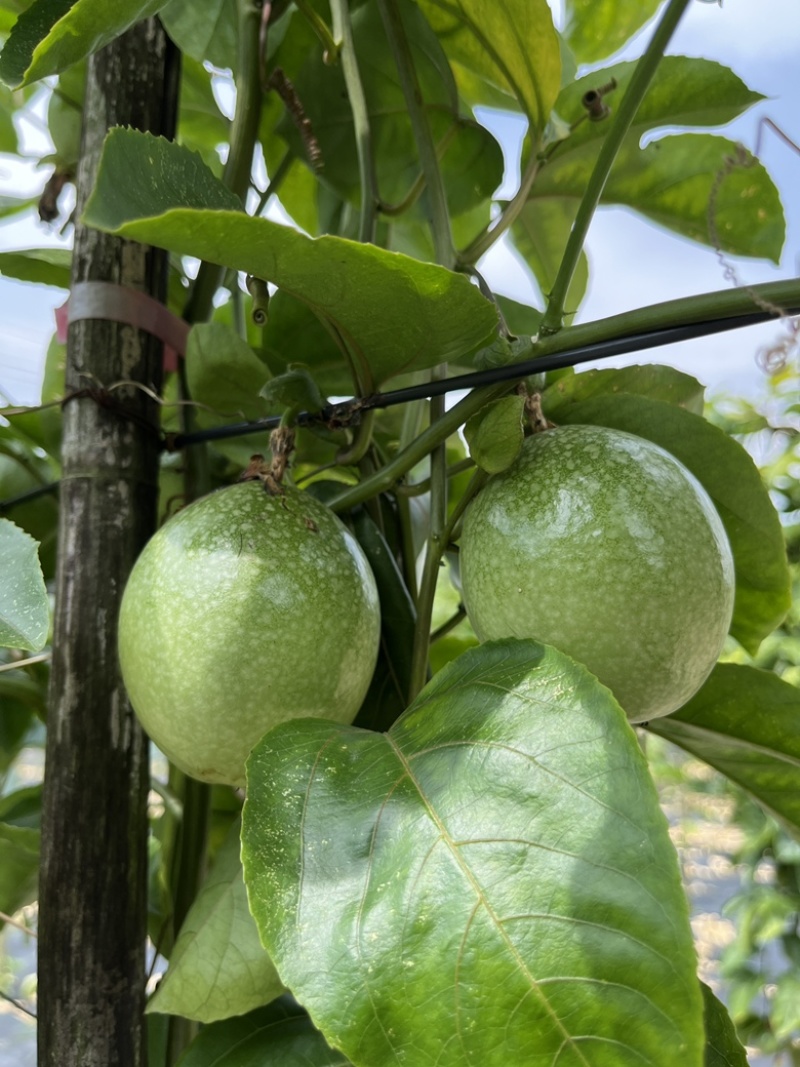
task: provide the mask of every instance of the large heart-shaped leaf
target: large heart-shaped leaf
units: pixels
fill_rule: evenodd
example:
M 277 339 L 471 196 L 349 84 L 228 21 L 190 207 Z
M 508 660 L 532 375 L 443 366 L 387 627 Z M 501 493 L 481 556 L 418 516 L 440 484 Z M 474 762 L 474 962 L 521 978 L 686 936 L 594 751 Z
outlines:
M 561 83 L 561 56 L 558 38 L 546 0 L 496 0 L 490 5 L 478 0 L 420 0 L 420 7 L 439 38 L 451 62 L 464 67 L 499 89 L 525 113 L 535 131 L 541 131 L 549 119 Z
M 241 1017 L 205 1026 L 178 1061 L 178 1067 L 348 1067 L 349 1062 L 341 1053 L 331 1049 L 320 1032 L 314 1028 L 306 1012 L 287 996 Z
M 485 643 L 445 667 L 386 735 L 311 719 L 285 724 L 268 733 L 250 757 L 243 825 L 243 860 L 251 910 L 282 978 L 308 1009 L 315 1024 L 359 1067 L 386 1067 L 402 1062 L 442 1067 L 462 1064 L 617 1067 L 620 1063 L 699 1067 L 703 1049 L 702 1007 L 687 909 L 668 829 L 636 737 L 612 696 L 584 668 L 557 651 L 527 640 Z
M 560 420 L 567 423 L 587 423 L 617 428 L 650 440 L 668 450 L 692 472 L 710 495 L 725 527 L 734 557 L 736 584 L 734 611 L 730 632 L 753 654 L 762 640 L 781 622 L 791 603 L 790 581 L 782 530 L 778 516 L 754 462 L 742 446 L 706 420 L 672 404 L 650 398 L 627 395 L 610 396 L 606 394 L 560 409 Z
M 217 263 L 274 283 L 306 304 L 334 332 L 348 352 L 363 385 L 370 387 L 400 373 L 431 367 L 445 361 L 455 361 L 486 343 L 498 328 L 495 309 L 463 275 L 372 246 L 330 236 L 313 240 L 290 228 L 234 210 L 235 200 L 195 154 L 165 140 L 129 130 L 115 129 L 107 139 L 94 192 L 85 212 L 86 221 L 97 228 Z
M 0 645 L 37 652 L 43 648 L 47 639 L 49 623 L 49 603 L 39 560 L 37 543 L 32 537 L 9 520 L 0 518 Z
M 648 729 L 671 741 L 713 766 L 750 793 L 766 808 L 781 819 L 796 833 L 800 833 L 800 694 L 797 689 L 770 672 L 739 664 L 718 664 L 700 691 L 677 713 L 650 723 Z
M 283 987 L 268 955 L 261 945 L 257 928 L 249 912 L 239 856 L 239 826 L 237 821 L 220 850 L 213 867 L 184 921 L 171 955 L 169 968 L 148 1005 L 147 1011 L 175 1014 L 206 1023 L 242 1014 L 271 1001 L 283 992 Z
M 112 6 L 105 0 L 34 0 L 30 7 L 19 16 L 0 57 L 0 79 L 12 87 L 27 85 L 49 75 L 58 73 L 106 45 L 140 20 L 155 14 L 164 4 L 166 0 L 117 0 Z

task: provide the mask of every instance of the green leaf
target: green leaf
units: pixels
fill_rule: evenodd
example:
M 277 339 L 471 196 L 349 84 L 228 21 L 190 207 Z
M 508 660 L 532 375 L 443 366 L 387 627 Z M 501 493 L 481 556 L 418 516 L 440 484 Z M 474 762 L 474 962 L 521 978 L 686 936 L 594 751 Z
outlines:
M 731 70 L 713 61 L 667 55 L 662 61 L 621 148 L 602 195 L 603 202 L 628 205 L 660 223 L 704 243 L 712 243 L 707 220 L 709 201 L 714 197 L 716 227 L 721 247 L 728 252 L 779 259 L 784 236 L 784 221 L 779 195 L 765 169 L 745 154 L 746 166 L 730 167 L 726 157 L 739 157 L 739 147 L 724 138 L 684 134 L 658 139 L 641 148 L 643 135 L 663 127 L 718 126 L 732 120 L 763 97 L 751 91 Z M 626 89 L 636 64 L 621 63 L 578 80 L 563 91 L 555 104 L 558 114 L 569 126 L 578 123 L 567 138 L 559 143 L 538 176 L 531 197 L 580 200 L 607 132 L 607 123 L 582 121 L 586 114 L 580 100 L 585 92 L 615 79 L 619 87 L 606 98 L 612 109 Z
M 519 394 L 494 401 L 470 418 L 463 429 L 471 456 L 477 465 L 490 474 L 496 474 L 508 468 L 515 460 L 522 446 L 524 438 L 524 422 L 525 398 Z
M 627 393 L 664 401 L 682 407 L 696 415 L 702 416 L 704 408 L 704 386 L 693 377 L 668 366 L 656 364 L 649 364 L 616 369 L 590 370 L 579 373 L 570 372 L 562 376 L 545 390 L 542 396 L 543 409 L 549 418 L 557 423 L 566 418 L 565 411 L 572 405 L 588 399 L 596 395 Z
M 750 793 L 766 808 L 790 826 L 795 833 L 800 832 L 800 695 L 797 689 L 772 673 L 739 664 L 722 663 L 717 665 L 705 684 L 685 706 L 671 716 L 651 722 L 647 729 L 666 738 L 713 766 Z
M 707 985 L 700 982 L 704 1003 L 704 1020 L 706 1035 L 706 1046 L 704 1067 L 748 1067 L 745 1050 L 737 1036 L 735 1028 L 726 1008 Z
M 256 925 L 249 911 L 239 855 L 239 825 L 237 821 L 220 850 L 213 867 L 194 902 L 182 926 L 171 955 L 169 968 L 147 1007 L 147 1011 L 178 1015 L 205 1023 L 242 1014 L 271 1001 L 284 991 L 268 954 L 261 945 Z
M 451 218 L 487 202 L 503 178 L 503 159 L 500 147 L 488 129 L 458 115 L 458 97 L 449 65 L 437 39 L 415 5 L 405 2 L 400 9 L 408 37 L 422 104 L 437 148 Z M 353 34 L 367 106 L 376 177 L 382 200 L 390 204 L 404 202 L 420 178 L 421 171 L 416 141 L 378 4 L 363 4 L 352 15 Z M 313 48 L 294 82 L 321 152 L 323 168 L 319 177 L 343 198 L 356 203 L 360 200 L 361 186 L 352 111 L 341 66 L 325 64 L 320 48 Z M 305 155 L 304 145 L 293 122 L 285 115 L 278 129 L 300 159 Z M 400 223 L 409 216 L 427 220 L 426 197 L 424 191 L 418 201 L 394 221 Z
M 155 14 L 164 5 L 164 0 L 117 0 L 112 6 L 105 0 L 37 0 L 19 17 L 0 56 L 0 79 L 13 88 L 30 84 L 47 76 L 58 73 L 106 45 L 140 20 Z
M 583 64 L 594 63 L 615 52 L 655 14 L 662 0 L 566 0 L 566 22 L 563 34 L 577 61 Z
M 281 725 L 266 735 L 250 755 L 243 825 L 243 859 L 251 909 L 283 979 L 304 1004 L 327 1039 L 360 1067 L 386 1067 L 403 1061 L 447 1067 L 465 1064 L 644 1063 L 654 1067 L 699 1067 L 703 1046 L 702 1014 L 687 907 L 667 826 L 636 738 L 611 694 L 583 668 L 552 648 L 525 641 L 501 641 L 471 650 L 442 670 L 389 732 L 381 735 L 312 718 Z
M 38 879 L 40 834 L 38 830 L 0 822 L 0 910 L 10 916 L 36 898 L 36 888 Z
M 199 421 L 210 426 L 236 419 L 246 421 L 263 417 L 269 412 L 260 394 L 269 373 L 250 347 L 233 329 L 217 322 L 195 325 L 189 332 L 186 355 L 186 371 L 190 394 L 195 401 L 214 410 L 198 412 Z
M 280 998 L 269 1005 L 237 1018 L 205 1026 L 181 1057 L 176 1067 L 348 1067 L 349 1061 L 340 1053 L 330 1048 L 319 1031 L 315 1029 L 306 1012 L 288 996 Z
M 119 128 L 108 136 L 95 190 L 84 214 L 87 222 L 97 228 L 230 267 L 272 282 L 304 302 L 330 329 L 340 334 L 361 374 L 378 384 L 397 374 L 456 360 L 480 347 L 497 330 L 496 310 L 463 275 L 372 246 L 328 236 L 313 240 L 288 227 L 232 210 L 231 196 L 194 154 L 165 140 Z M 322 390 L 329 390 L 328 382 L 316 373 L 314 362 L 304 356 Z M 199 210 L 209 198 L 212 206 L 228 210 Z M 196 192 L 192 183 L 198 180 L 202 188 Z
M 192 0 L 171 0 L 162 4 L 160 17 L 169 36 L 181 51 L 199 63 L 208 62 L 216 67 L 236 70 L 238 29 L 236 10 L 236 0 L 205 0 L 200 5 Z
M 294 414 L 301 411 L 318 412 L 325 406 L 326 402 L 306 367 L 301 364 L 290 364 L 284 373 L 272 379 L 261 389 L 260 394 L 264 400 L 269 411 L 279 413 L 285 409 L 290 409 Z
M 0 519 L 0 645 L 32 651 L 40 651 L 47 641 L 49 622 L 49 604 L 38 556 L 37 542 L 8 519 Z
M 561 74 L 561 56 L 558 38 L 546 0 L 497 0 L 489 5 L 479 0 L 420 0 L 420 7 L 439 38 L 451 62 L 464 67 L 502 91 L 526 114 L 534 131 L 541 131 L 546 124 L 560 88 Z
M 734 557 L 736 588 L 731 634 L 753 655 L 760 643 L 783 619 L 791 603 L 789 574 L 780 520 L 754 463 L 742 446 L 704 419 L 664 401 L 628 395 L 604 395 L 560 409 L 561 422 L 597 424 L 621 429 L 652 441 L 669 451 L 691 471 L 709 493 L 725 527 Z
M 684 134 L 657 139 L 642 149 L 626 145 L 621 151 L 603 193 L 603 201 L 632 207 L 653 221 L 704 244 L 717 245 L 725 252 L 767 258 L 779 263 L 785 234 L 784 216 L 779 193 L 765 168 L 748 153 L 744 154 L 745 164 L 726 173 L 726 159 L 736 157 L 738 147 L 733 141 L 713 135 Z M 713 199 L 714 232 L 709 232 L 709 207 Z
M 366 556 L 375 578 L 381 606 L 381 640 L 376 668 L 369 689 L 356 719 L 357 726 L 379 731 L 388 728 L 407 707 L 413 669 L 412 654 L 417 615 L 415 606 L 396 561 L 385 538 L 364 507 L 357 509 L 352 518 L 354 533 Z
M 549 296 L 559 268 L 578 206 L 577 198 L 553 196 L 549 197 L 535 197 L 529 200 L 511 227 L 511 234 L 516 248 L 531 270 L 545 299 Z M 566 316 L 571 316 L 577 311 L 584 296 L 588 282 L 588 262 L 585 252 L 582 252 L 566 297 Z
M 0 275 L 22 281 L 38 283 L 66 289 L 70 288 L 71 250 L 51 247 L 10 252 L 0 252 Z

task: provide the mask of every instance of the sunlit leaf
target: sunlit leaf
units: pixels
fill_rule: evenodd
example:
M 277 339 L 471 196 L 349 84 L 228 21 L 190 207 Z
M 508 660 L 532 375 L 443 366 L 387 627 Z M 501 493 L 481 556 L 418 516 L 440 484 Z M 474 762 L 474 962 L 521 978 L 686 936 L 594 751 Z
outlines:
M 251 909 L 282 977 L 329 1040 L 359 1067 L 383 1067 L 405 1061 L 417 1064 L 551 1067 L 554 1062 L 643 1065 L 700 1067 L 703 1047 L 702 1008 L 685 899 L 666 825 L 636 737 L 609 692 L 581 667 L 553 649 L 522 640 L 486 643 L 445 667 L 386 735 L 311 719 L 285 724 L 268 733 L 251 754 L 243 822 L 243 859 Z
M 545 299 L 549 298 L 565 249 L 578 205 L 577 197 L 535 197 L 529 200 L 511 228 L 514 244 L 522 257 L 531 269 Z M 582 252 L 566 296 L 565 313 L 571 323 L 571 316 L 577 311 L 584 296 L 588 282 L 588 263 L 586 254 Z
M 249 912 L 239 856 L 239 826 L 237 821 L 219 852 L 212 870 L 197 896 L 182 926 L 171 954 L 169 967 L 156 992 L 148 1004 L 148 1011 L 175 1014 L 206 1023 L 242 1014 L 271 1001 L 284 991 L 270 959 L 260 942 L 257 928 Z
M 12 87 L 27 85 L 49 75 L 58 73 L 106 45 L 140 20 L 154 15 L 164 4 L 165 0 L 116 0 L 110 7 L 107 0 L 34 0 L 33 4 L 20 15 L 0 55 L 0 79 Z
M 558 38 L 546 0 L 500 0 L 488 5 L 479 0 L 420 0 L 420 6 L 439 38 L 451 61 L 472 71 L 509 96 L 528 117 L 534 130 L 544 129 L 560 87 L 561 75 L 561 57 Z
M 615 52 L 654 15 L 662 0 L 566 0 L 566 21 L 563 35 L 579 63 L 594 63 Z
M 117 128 L 107 139 L 96 188 L 86 210 L 86 220 L 96 227 L 236 269 L 274 283 L 302 301 L 342 339 L 361 378 L 377 383 L 399 373 L 456 360 L 481 346 L 496 330 L 497 318 L 493 305 L 462 275 L 368 245 L 332 237 L 313 240 L 292 229 L 233 209 L 232 197 L 193 153 L 159 138 Z M 328 388 L 326 381 L 316 378 L 322 390 Z M 224 210 L 203 210 L 205 204 Z M 315 372 L 313 361 L 303 358 Z
M 39 562 L 37 541 L 8 519 L 0 519 L 0 645 L 32 651 L 40 651 L 46 643 L 49 625 L 49 603 Z
M 673 715 L 651 722 L 648 728 L 685 749 L 717 769 L 750 793 L 765 807 L 800 834 L 800 691 L 772 673 L 737 664 L 719 664 L 701 689 L 686 705 Z
M 643 136 L 664 127 L 706 127 L 726 124 L 762 98 L 725 66 L 709 60 L 667 55 L 661 62 L 624 141 L 602 194 L 602 202 L 627 205 L 675 231 L 707 244 L 719 244 L 724 251 L 779 260 L 784 237 L 784 220 L 779 195 L 765 168 L 728 139 L 702 134 L 683 134 L 652 140 L 642 148 Z M 559 143 L 537 177 L 531 198 L 581 199 L 608 128 L 608 121 L 589 122 L 580 100 L 585 92 L 615 81 L 618 87 L 605 98 L 612 110 L 630 82 L 635 63 L 622 63 L 583 77 L 562 91 L 555 106 L 559 115 L 573 129 L 568 138 Z M 708 230 L 709 205 L 712 209 L 714 232 Z

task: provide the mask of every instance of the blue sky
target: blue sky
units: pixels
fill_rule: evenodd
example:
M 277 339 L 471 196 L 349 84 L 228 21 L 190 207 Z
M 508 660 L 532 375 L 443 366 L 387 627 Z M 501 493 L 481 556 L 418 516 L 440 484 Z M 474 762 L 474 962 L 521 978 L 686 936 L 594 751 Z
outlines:
M 800 0 L 724 0 L 724 6 L 693 0 L 671 44 L 669 52 L 715 59 L 728 65 L 753 88 L 768 97 L 725 131 L 727 135 L 754 149 L 761 117 L 768 117 L 800 144 L 800 123 L 796 103 L 799 86 L 797 57 L 800 40 Z M 602 208 L 593 222 L 587 245 L 591 266 L 590 288 L 579 317 L 585 321 L 659 301 L 727 287 L 716 253 L 649 224 L 625 209 Z M 38 396 L 42 358 L 53 327 L 53 309 L 66 298 L 62 291 L 0 279 L 3 328 L 0 334 L 0 388 L 13 402 L 34 403 Z M 782 330 L 778 324 L 768 324 L 623 359 L 619 363 L 658 361 L 692 372 L 713 390 L 757 397 L 765 380 L 755 358 L 760 346 L 773 342 Z M 769 132 L 762 135 L 762 158 L 781 191 L 787 219 L 787 238 L 780 266 L 753 260 L 733 261 L 744 284 L 774 280 L 800 274 L 800 156 Z M 501 247 L 489 255 L 483 269 L 496 289 L 526 301 L 534 291 L 523 267 Z M 66 242 L 30 217 L 0 225 L 0 248 L 9 249 Z M 7 157 L 0 157 L 0 194 L 18 195 L 41 188 L 42 176 L 28 173 Z M 650 31 L 647 27 L 625 54 L 631 58 L 640 52 Z M 504 133 L 509 152 L 513 154 L 513 136 Z

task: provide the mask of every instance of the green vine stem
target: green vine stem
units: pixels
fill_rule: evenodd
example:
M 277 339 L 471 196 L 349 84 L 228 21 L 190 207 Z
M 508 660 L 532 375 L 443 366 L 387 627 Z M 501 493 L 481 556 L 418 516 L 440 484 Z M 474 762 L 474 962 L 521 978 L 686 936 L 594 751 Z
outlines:
M 334 36 L 339 50 L 344 78 L 353 118 L 360 178 L 361 198 L 358 239 L 363 242 L 374 242 L 379 198 L 367 102 L 360 75 L 354 43 L 348 0 L 331 0 Z
M 378 0 L 379 8 L 394 59 L 410 120 L 428 193 L 431 225 L 436 261 L 450 269 L 454 267 L 456 259 L 445 192 L 435 143 L 430 129 L 422 100 L 422 94 L 415 70 L 410 46 L 398 5 L 397 0 Z
M 408 696 L 409 701 L 413 700 L 426 683 L 428 674 L 430 638 L 433 608 L 441 561 L 447 542 L 446 534 L 447 518 L 447 474 L 446 439 L 441 439 L 433 449 L 430 456 L 431 474 L 429 533 L 417 601 L 417 617 L 412 654 L 410 688 Z M 430 403 L 431 428 L 440 425 L 445 411 L 445 397 L 433 397 Z M 434 372 L 434 377 L 444 377 L 445 371 L 443 367 Z
M 237 0 L 239 31 L 239 48 L 236 105 L 232 124 L 229 151 L 223 174 L 223 182 L 244 201 L 250 185 L 253 155 L 258 134 L 262 97 L 260 78 L 259 41 L 261 6 L 256 0 Z M 207 784 L 195 781 L 175 770 L 175 791 L 182 799 L 183 814 L 174 849 L 169 860 L 169 883 L 173 904 L 173 921 L 176 935 L 196 895 L 204 874 L 211 791 Z M 189 323 L 204 322 L 209 316 L 213 306 L 213 298 L 220 284 L 224 268 L 203 261 L 183 315 Z M 187 450 L 186 488 L 192 497 L 209 490 L 209 479 L 206 448 Z M 167 1064 L 175 1064 L 195 1033 L 198 1026 L 179 1016 L 170 1016 L 167 1038 Z M 188 399 L 185 367 L 182 363 L 179 372 L 181 394 Z M 190 430 L 193 417 L 191 406 L 183 405 Z
M 521 179 L 520 188 L 501 213 L 486 230 L 481 233 L 464 249 L 458 255 L 458 265 L 463 268 L 475 264 L 509 228 L 519 216 L 526 204 L 532 187 L 541 164 L 541 159 L 534 153 Z
M 223 172 L 223 183 L 244 201 L 249 188 L 254 150 L 258 135 L 262 98 L 260 71 L 259 37 L 261 14 L 261 6 L 258 0 L 237 0 L 239 37 L 238 70 L 236 81 L 236 103 L 231 129 L 229 152 Z M 224 268 L 203 261 L 200 266 L 184 316 L 191 323 L 206 321 L 211 311 L 214 296 L 219 286 Z
M 670 0 L 645 52 L 637 64 L 630 82 L 600 149 L 596 162 L 577 212 L 540 329 L 540 336 L 545 337 L 561 330 L 566 297 L 593 216 L 615 159 L 671 37 L 690 0 Z
M 326 23 L 307 0 L 295 0 L 298 10 L 307 21 L 323 46 L 324 54 L 324 61 L 329 64 L 335 63 L 339 54 L 338 36 L 335 26 L 335 12 L 334 16 L 334 30 L 332 35 Z

